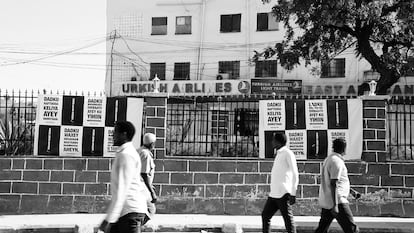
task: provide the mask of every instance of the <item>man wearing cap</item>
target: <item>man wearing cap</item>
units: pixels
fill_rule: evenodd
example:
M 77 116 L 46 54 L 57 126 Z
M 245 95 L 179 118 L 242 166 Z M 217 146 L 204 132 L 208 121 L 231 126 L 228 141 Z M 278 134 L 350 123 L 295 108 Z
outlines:
M 153 182 L 155 169 L 155 165 L 152 151 L 155 147 L 156 135 L 150 133 L 146 133 L 143 137 L 143 145 L 137 151 L 141 159 L 141 176 L 143 181 L 149 192 L 150 196 L 148 196 L 149 201 L 148 206 L 149 217 L 150 219 L 155 212 L 155 206 L 154 204 L 157 200 L 157 196 L 155 192 L 154 188 L 152 184 Z
M 323 233 L 327 232 L 332 221 L 335 218 L 345 233 L 355 233 L 359 232 L 359 229 L 355 222 L 347 199 L 350 193 L 350 185 L 347 168 L 344 161 L 344 157 L 346 150 L 346 141 L 342 138 L 338 138 L 333 141 L 333 153 L 331 154 L 324 160 L 321 173 L 321 182 L 319 192 L 319 204 L 322 208 L 320 221 L 318 227 L 315 231 L 315 233 Z

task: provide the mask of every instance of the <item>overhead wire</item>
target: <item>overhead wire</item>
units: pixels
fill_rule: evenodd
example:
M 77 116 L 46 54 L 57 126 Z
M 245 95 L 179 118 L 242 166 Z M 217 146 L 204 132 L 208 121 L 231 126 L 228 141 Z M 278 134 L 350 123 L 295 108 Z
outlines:
M 35 62 L 47 59 L 54 57 L 72 53 L 73 52 L 81 50 L 87 48 L 92 47 L 103 42 L 107 41 L 107 38 L 104 39 L 106 40 L 101 40 L 79 47 L 67 50 L 58 51 L 58 52 L 46 55 L 47 56 L 43 56 L 26 59 L 21 59 L 20 61 L 10 62 L 3 62 L 0 66 L 1 67 L 5 66 L 9 66 L 23 64 Z

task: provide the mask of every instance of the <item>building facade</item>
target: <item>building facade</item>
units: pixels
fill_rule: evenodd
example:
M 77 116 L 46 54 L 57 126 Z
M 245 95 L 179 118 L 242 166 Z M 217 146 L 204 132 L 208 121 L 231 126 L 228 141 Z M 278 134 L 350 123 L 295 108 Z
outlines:
M 363 59 L 356 58 L 353 49 L 346 50 L 333 59 L 328 66 L 321 67 L 318 63 L 307 66 L 300 66 L 289 72 L 281 67 L 279 63 L 272 59 L 264 61 L 251 62 L 254 53 L 283 40 L 285 31 L 282 23 L 277 22 L 270 12 L 276 1 L 272 1 L 268 4 L 263 4 L 261 0 L 221 0 L 157 0 L 153 1 L 133 0 L 107 0 L 107 29 L 111 39 L 107 43 L 108 62 L 109 66 L 106 79 L 106 92 L 112 95 L 131 95 L 131 91 L 125 84 L 130 84 L 152 80 L 157 75 L 164 82 L 177 83 L 213 81 L 224 82 L 228 80 L 245 80 L 249 82 L 254 79 L 300 80 L 303 85 L 334 84 L 353 84 L 357 85 L 378 77 L 377 73 L 370 71 L 370 65 Z M 132 92 L 136 93 L 148 91 L 146 87 L 137 87 L 138 91 Z

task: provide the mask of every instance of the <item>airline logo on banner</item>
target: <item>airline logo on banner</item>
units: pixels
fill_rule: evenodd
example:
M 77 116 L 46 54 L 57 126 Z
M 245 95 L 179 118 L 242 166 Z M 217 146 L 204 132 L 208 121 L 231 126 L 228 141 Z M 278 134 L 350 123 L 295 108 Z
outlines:
M 188 80 L 184 81 L 159 81 L 159 93 L 167 93 L 171 96 L 207 96 L 242 95 L 251 93 L 251 85 L 250 80 L 197 80 L 195 81 Z M 132 82 L 113 83 L 114 96 L 136 96 L 143 95 L 147 93 L 152 93 L 154 90 L 153 81 L 130 81 Z

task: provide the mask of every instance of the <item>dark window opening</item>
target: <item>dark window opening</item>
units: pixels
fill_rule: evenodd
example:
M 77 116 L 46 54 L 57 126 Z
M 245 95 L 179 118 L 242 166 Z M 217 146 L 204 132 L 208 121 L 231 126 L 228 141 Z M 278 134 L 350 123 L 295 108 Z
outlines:
M 233 14 L 231 15 L 221 15 L 220 28 L 220 32 L 240 32 L 241 24 L 241 14 Z
M 190 63 L 188 62 L 184 62 L 186 63 L 175 63 L 174 66 L 174 80 L 190 80 Z

